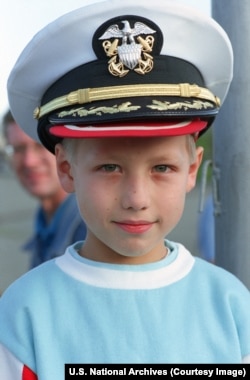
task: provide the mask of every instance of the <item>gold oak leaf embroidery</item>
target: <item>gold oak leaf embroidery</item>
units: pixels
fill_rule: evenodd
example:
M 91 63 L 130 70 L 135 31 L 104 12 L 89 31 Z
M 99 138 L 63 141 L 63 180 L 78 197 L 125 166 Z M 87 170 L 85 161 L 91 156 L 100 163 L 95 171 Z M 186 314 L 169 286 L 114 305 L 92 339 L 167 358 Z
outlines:
M 210 102 L 195 101 L 191 103 L 192 102 L 179 102 L 173 103 L 160 101 L 156 100 L 153 100 L 152 105 L 148 105 L 147 107 L 152 109 L 156 109 L 162 111 L 167 110 L 171 110 L 186 109 L 184 110 L 191 109 L 195 109 L 199 110 L 200 109 L 205 109 L 213 107 Z
M 140 108 L 142 107 L 140 106 L 131 106 L 131 102 L 126 102 L 119 105 L 115 105 L 111 107 L 107 107 L 101 106 L 103 107 L 95 107 L 88 109 L 82 107 L 75 109 L 74 109 L 67 111 L 63 111 L 59 113 L 58 112 L 58 117 L 62 118 L 66 116 L 74 116 L 74 117 L 78 116 L 82 117 L 92 115 L 97 115 L 101 116 L 103 114 L 112 114 L 122 112 L 130 112 L 135 111 Z

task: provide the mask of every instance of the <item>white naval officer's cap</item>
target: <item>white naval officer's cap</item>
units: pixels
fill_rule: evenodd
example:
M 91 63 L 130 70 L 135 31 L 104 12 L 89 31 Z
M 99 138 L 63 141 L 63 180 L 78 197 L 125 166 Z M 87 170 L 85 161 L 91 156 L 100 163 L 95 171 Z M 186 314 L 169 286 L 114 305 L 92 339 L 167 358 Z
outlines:
M 170 0 L 155 0 L 150 2 L 146 0 L 106 0 L 97 1 L 66 14 L 49 24 L 36 34 L 24 49 L 10 74 L 8 81 L 8 93 L 10 107 L 16 121 L 31 137 L 40 140 L 52 153 L 56 143 L 66 137 L 81 138 L 95 137 L 152 136 L 166 136 L 188 134 L 201 134 L 211 125 L 226 97 L 232 79 L 233 67 L 233 54 L 231 44 L 227 35 L 220 25 L 210 17 L 192 8 L 177 4 Z

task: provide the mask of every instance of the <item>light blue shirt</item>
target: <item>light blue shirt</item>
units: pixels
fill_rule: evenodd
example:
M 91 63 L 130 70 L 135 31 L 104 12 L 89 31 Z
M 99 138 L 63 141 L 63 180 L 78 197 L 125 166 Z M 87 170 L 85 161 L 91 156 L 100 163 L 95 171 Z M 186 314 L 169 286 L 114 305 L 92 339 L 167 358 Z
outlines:
M 165 242 L 172 252 L 159 262 L 141 265 L 119 265 L 96 262 L 82 258 L 77 253 L 81 243 L 69 247 L 64 255 L 41 265 L 27 273 L 8 288 L 0 299 L 0 343 L 9 349 L 16 358 L 34 371 L 40 380 L 64 379 L 64 363 L 222 363 L 241 363 L 244 358 L 250 355 L 250 293 L 246 288 L 234 275 L 202 259 L 193 257 L 182 245 L 170 242 Z

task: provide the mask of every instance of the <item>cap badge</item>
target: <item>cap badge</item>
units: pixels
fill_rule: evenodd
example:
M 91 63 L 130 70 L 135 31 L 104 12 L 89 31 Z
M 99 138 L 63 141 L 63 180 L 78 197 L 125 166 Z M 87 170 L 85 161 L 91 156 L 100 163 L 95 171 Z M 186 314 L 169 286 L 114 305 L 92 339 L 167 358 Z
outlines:
M 149 26 L 148 23 L 152 24 L 152 22 L 146 19 L 142 21 L 138 21 L 139 17 L 135 18 L 135 16 L 125 16 L 110 20 L 99 28 L 95 34 L 94 38 L 96 38 L 103 43 L 101 45 L 106 57 L 109 57 L 108 64 L 108 71 L 114 76 L 122 77 L 129 73 L 130 69 L 141 75 L 149 73 L 153 68 L 153 57 L 150 53 L 153 51 L 155 40 L 154 35 L 160 29 Z

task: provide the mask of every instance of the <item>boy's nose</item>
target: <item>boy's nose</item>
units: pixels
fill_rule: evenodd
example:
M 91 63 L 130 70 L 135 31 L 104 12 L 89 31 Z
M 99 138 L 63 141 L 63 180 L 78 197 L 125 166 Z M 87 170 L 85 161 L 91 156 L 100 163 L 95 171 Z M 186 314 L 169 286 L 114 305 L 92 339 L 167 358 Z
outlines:
M 127 209 L 131 209 L 138 210 L 146 209 L 148 208 L 150 204 L 150 200 L 149 187 L 145 180 L 138 178 L 125 182 L 127 184 L 123 184 L 122 195 L 122 206 Z

